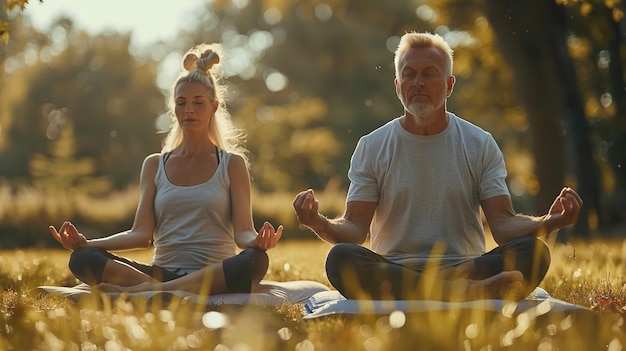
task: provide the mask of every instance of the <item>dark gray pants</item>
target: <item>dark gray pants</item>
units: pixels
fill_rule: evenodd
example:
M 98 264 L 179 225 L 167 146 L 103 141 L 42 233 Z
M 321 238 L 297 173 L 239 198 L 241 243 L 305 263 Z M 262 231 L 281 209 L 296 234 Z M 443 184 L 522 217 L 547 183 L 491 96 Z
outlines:
M 422 273 L 392 262 L 364 247 L 356 244 L 341 243 L 335 245 L 328 254 L 326 261 L 326 270 L 328 278 L 332 285 L 347 298 L 354 299 L 366 297 L 377 300 L 382 299 L 411 299 L 420 281 Z M 477 270 L 476 275 L 470 278 L 478 280 L 490 277 L 504 271 L 518 270 L 524 275 L 525 296 L 533 291 L 543 279 L 549 267 L 550 261 L 550 251 L 544 242 L 534 237 L 527 237 L 511 241 L 473 260 Z
M 163 282 L 175 279 L 184 275 L 160 267 L 131 260 L 114 254 L 102 249 L 86 247 L 73 251 L 70 257 L 69 268 L 76 278 L 90 285 L 95 285 L 102 282 L 102 276 L 105 264 L 109 260 L 114 260 L 126 264 L 151 277 L 156 280 Z M 269 260 L 265 251 L 254 248 L 248 248 L 237 255 L 224 260 L 222 264 L 229 292 L 236 293 L 250 293 L 252 282 L 259 282 L 267 272 Z

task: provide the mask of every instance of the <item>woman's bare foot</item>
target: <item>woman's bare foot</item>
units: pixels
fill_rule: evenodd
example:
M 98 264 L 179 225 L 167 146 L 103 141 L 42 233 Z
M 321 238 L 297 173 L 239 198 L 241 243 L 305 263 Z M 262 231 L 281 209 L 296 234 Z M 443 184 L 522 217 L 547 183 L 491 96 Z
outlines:
M 144 282 L 139 284 L 131 286 L 122 286 L 114 284 L 108 283 L 99 283 L 93 287 L 104 292 L 130 292 L 128 293 L 136 292 L 151 291 L 157 289 L 152 282 Z

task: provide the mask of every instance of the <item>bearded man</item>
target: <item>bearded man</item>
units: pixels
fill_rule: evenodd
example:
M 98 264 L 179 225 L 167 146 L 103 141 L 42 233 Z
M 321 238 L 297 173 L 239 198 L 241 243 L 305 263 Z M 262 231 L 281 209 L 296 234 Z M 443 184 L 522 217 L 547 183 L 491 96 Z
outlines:
M 572 188 L 564 187 L 547 213 L 541 217 L 519 214 L 514 211 L 506 181 L 507 173 L 502 153 L 491 134 L 447 110 L 446 102 L 453 90 L 455 79 L 452 73 L 453 51 L 441 36 L 429 33 L 410 32 L 402 36 L 394 57 L 396 93 L 404 108 L 404 113 L 360 139 L 352 156 L 348 175 L 350 182 L 344 214 L 331 220 L 318 212 L 319 204 L 312 189 L 299 192 L 293 202 L 298 220 L 322 239 L 334 244 L 326 260 L 326 271 L 330 283 L 348 299 L 417 299 L 470 300 L 480 298 L 522 299 L 534 290 L 546 275 L 550 262 L 549 248 L 540 238 L 577 220 L 582 204 L 580 197 Z M 497 247 L 487 253 L 481 209 Z M 369 248 L 362 246 L 369 235 Z

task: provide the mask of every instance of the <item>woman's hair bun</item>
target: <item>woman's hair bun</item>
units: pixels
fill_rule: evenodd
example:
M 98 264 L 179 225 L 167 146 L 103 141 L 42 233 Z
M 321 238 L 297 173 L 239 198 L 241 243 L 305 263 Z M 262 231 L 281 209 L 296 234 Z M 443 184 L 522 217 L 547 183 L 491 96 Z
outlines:
M 188 53 L 184 58 L 183 63 L 183 67 L 188 71 L 195 68 L 199 69 L 203 72 L 207 72 L 216 64 L 220 62 L 219 56 L 214 50 L 208 49 L 201 53 L 199 58 L 196 53 Z
M 197 60 L 199 58 L 193 53 L 189 53 L 184 57 L 183 64 L 183 68 L 188 71 L 194 68 Z

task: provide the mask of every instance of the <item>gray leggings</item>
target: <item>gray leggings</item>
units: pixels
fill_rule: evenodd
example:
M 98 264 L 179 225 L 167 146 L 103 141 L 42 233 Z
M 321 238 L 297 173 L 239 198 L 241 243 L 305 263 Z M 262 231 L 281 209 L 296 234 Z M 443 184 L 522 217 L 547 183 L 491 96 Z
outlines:
M 374 299 L 411 299 L 413 294 L 417 287 L 422 273 L 392 262 L 364 247 L 356 244 L 341 243 L 335 245 L 328 254 L 326 261 L 326 270 L 328 278 L 332 285 L 347 298 L 355 299 L 364 294 Z M 543 279 L 549 267 L 550 261 L 550 253 L 548 248 L 541 240 L 531 237 L 514 240 L 496 248 L 473 260 L 477 269 L 477 275 L 471 279 L 484 279 L 504 271 L 518 270 L 523 274 L 526 288 L 525 295 L 530 294 Z
M 95 285 L 101 282 L 104 267 L 108 260 L 114 260 L 126 264 L 151 277 L 156 280 L 163 282 L 172 280 L 186 275 L 171 271 L 155 265 L 146 264 L 115 255 L 105 250 L 97 248 L 85 247 L 73 251 L 70 257 L 69 268 L 76 278 L 90 285 Z M 268 271 L 269 260 L 265 251 L 255 248 L 248 248 L 237 255 L 225 259 L 222 263 L 228 289 L 232 293 L 249 293 L 253 282 L 258 283 Z

